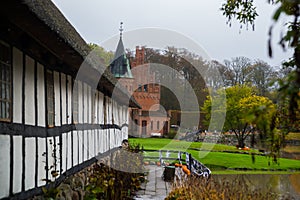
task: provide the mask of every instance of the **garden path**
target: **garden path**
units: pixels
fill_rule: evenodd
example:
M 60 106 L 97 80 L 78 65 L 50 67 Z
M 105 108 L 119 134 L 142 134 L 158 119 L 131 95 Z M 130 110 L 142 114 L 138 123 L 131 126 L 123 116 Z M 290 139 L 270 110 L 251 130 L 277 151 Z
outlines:
M 154 165 L 146 165 L 145 167 L 148 172 L 147 180 L 142 187 L 142 189 L 138 191 L 135 200 L 161 200 L 165 199 L 171 190 L 172 184 L 171 182 L 165 182 L 162 178 L 162 176 L 164 168 L 160 166 Z

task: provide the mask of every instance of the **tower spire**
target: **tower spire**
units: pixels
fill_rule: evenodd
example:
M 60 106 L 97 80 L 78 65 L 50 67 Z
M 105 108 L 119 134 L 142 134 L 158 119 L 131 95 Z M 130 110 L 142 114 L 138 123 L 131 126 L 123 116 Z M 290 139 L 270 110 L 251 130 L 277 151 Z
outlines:
M 123 30 L 124 30 L 123 27 L 123 22 L 120 22 L 120 29 L 119 27 L 120 34 L 120 38 L 122 38 Z

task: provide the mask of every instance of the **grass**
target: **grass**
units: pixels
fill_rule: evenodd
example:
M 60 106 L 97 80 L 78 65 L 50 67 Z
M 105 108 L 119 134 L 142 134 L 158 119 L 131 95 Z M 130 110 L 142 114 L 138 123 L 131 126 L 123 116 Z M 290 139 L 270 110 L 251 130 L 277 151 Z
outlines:
M 229 174 L 227 175 L 236 174 L 277 174 L 275 175 L 284 174 L 300 174 L 300 172 L 298 171 L 294 172 L 286 171 L 270 171 L 254 170 L 216 170 L 212 171 L 212 174 Z
M 197 159 L 198 159 L 204 164 L 209 167 L 213 169 L 233 169 L 256 170 L 300 170 L 300 161 L 298 160 L 287 159 L 281 158 L 278 160 L 278 164 L 272 162 L 268 157 L 264 156 L 255 156 L 255 162 L 252 162 L 252 157 L 251 155 L 241 154 L 237 154 L 218 152 L 209 152 L 205 157 L 201 158 L 198 157 L 199 153 L 197 152 L 191 152 L 192 156 Z
M 269 158 L 265 156 L 257 155 L 254 157 L 255 161 L 254 164 L 250 152 L 258 152 L 255 150 L 250 151 L 245 154 L 241 154 L 242 150 L 237 150 L 236 147 L 232 146 L 217 144 L 213 144 L 196 142 L 176 141 L 178 140 L 151 138 L 131 138 L 130 143 L 137 143 L 141 145 L 146 149 L 161 150 L 159 149 L 170 150 L 186 151 L 192 154 L 193 157 L 201 162 L 212 170 L 222 171 L 228 169 L 237 170 L 241 170 L 270 171 L 291 171 L 300 170 L 300 160 L 287 159 L 283 158 L 279 158 L 277 164 L 272 162 Z M 151 156 L 155 156 L 155 153 L 147 153 Z M 203 151 L 196 150 L 196 149 L 206 149 Z M 211 149 L 213 151 L 204 151 Z M 170 157 L 174 157 L 172 154 Z
M 163 138 L 130 138 L 130 142 L 133 143 L 137 143 L 142 145 L 145 149 L 158 150 L 172 150 L 185 151 L 189 148 L 190 149 L 196 149 L 204 151 L 210 151 L 225 152 L 223 151 L 230 152 L 245 152 L 242 150 L 238 150 L 235 146 L 231 146 L 227 145 L 210 143 L 195 142 L 191 142 L 175 140 Z M 258 151 L 256 150 L 251 150 L 251 152 L 255 152 L 258 153 Z

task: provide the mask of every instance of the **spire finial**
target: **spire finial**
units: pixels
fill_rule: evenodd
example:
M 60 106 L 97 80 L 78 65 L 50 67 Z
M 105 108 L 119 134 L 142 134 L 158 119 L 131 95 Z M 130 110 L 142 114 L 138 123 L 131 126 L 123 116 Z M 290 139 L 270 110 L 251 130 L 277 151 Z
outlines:
M 120 22 L 120 29 L 119 27 L 120 34 L 120 38 L 122 38 L 123 30 L 123 22 Z

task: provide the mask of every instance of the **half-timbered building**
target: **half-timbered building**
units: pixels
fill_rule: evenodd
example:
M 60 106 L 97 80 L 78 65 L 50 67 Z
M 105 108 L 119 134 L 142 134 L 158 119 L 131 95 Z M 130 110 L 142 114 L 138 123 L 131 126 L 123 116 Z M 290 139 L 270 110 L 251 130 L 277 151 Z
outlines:
M 41 192 L 41 188 L 50 182 L 60 182 L 67 176 L 80 170 L 96 161 L 95 155 L 107 152 L 119 146 L 122 140 L 128 137 L 128 106 L 138 107 L 138 105 L 123 88 L 116 87 L 116 79 L 99 64 L 97 57 L 89 56 L 90 50 L 86 43 L 50 0 L 39 1 L 31 0 L 3 0 L 0 5 L 0 126 L 0 198 L 27 198 L 34 194 Z

